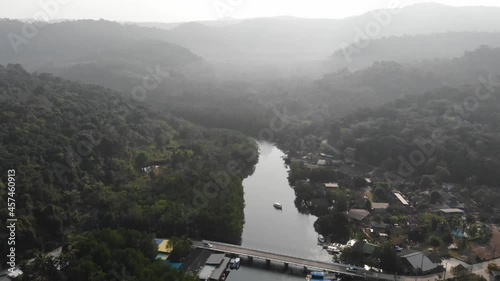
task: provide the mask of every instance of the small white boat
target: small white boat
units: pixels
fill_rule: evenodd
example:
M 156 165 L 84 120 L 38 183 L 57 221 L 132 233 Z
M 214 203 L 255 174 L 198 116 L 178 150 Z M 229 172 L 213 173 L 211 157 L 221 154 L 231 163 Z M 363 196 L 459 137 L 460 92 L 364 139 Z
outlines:
M 318 235 L 318 242 L 321 243 L 325 243 L 325 237 L 324 239 L 323 235 L 319 234 L 321 235 Z
M 282 209 L 282 205 L 280 203 L 276 202 L 272 205 L 275 207 L 275 208 L 281 210 Z

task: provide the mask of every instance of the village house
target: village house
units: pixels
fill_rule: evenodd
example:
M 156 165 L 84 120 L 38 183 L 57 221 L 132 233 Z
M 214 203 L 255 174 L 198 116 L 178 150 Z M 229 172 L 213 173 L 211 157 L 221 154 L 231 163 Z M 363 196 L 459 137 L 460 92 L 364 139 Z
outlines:
M 449 220 L 453 219 L 455 217 L 460 217 L 464 216 L 465 212 L 463 210 L 456 208 L 445 208 L 447 209 L 442 209 L 438 210 L 438 214 L 439 214 Z
M 404 206 L 409 206 L 409 203 L 400 193 L 396 192 L 394 194 L 400 203 Z
M 362 209 L 350 209 L 347 215 L 350 220 L 358 222 L 365 222 L 366 217 L 369 216 L 370 212 L 366 210 Z
M 337 188 L 339 187 L 338 183 L 331 182 L 329 183 L 324 183 L 324 187 L 327 188 Z
M 442 192 L 444 191 L 440 192 L 440 193 L 442 200 L 443 204 L 444 204 L 449 208 L 460 208 L 458 209 L 464 208 L 464 204 L 462 204 L 458 198 L 451 193 L 449 192 Z
M 381 213 L 386 212 L 388 207 L 389 207 L 389 203 L 383 203 L 373 202 L 371 203 L 372 207 L 372 211 L 376 213 Z
M 400 257 L 402 261 L 404 267 L 404 271 L 408 273 L 416 274 L 416 273 L 420 274 L 424 274 L 432 272 L 438 269 L 442 265 L 442 261 L 436 254 L 432 253 L 426 253 L 418 251 L 412 250 L 406 250 L 398 254 L 398 257 Z
M 229 265 L 230 259 L 223 254 L 211 254 L 209 258 L 206 260 L 205 264 L 198 274 L 199 280 L 207 280 L 212 281 L 221 280 L 222 275 L 224 275 Z
M 378 247 L 377 245 L 362 241 L 356 241 L 352 247 L 353 250 L 358 251 L 363 253 L 365 257 L 369 257 L 373 255 Z
M 319 166 L 323 166 L 327 165 L 327 160 L 321 159 L 320 158 L 317 162 L 318 167 Z
M 169 243 L 169 239 L 155 239 L 156 245 L 157 245 L 157 249 L 158 255 L 157 253 L 156 259 L 159 259 L 164 261 L 167 260 L 173 248 L 170 242 Z
M 384 223 L 378 222 L 373 221 L 371 222 L 370 223 L 370 227 L 373 233 L 374 232 L 380 234 L 382 234 L 380 233 L 390 234 L 391 226 L 392 225 Z

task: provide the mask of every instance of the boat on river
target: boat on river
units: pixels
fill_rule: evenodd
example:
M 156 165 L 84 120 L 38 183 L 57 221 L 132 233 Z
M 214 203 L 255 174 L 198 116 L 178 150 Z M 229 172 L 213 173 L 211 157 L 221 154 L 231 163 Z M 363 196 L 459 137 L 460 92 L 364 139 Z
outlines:
M 321 235 L 318 235 L 318 243 L 325 243 L 325 239 L 323 235 L 319 234 Z
M 233 269 L 239 269 L 240 267 L 240 263 L 241 261 L 239 257 L 235 258 L 234 258 L 230 260 L 230 268 Z

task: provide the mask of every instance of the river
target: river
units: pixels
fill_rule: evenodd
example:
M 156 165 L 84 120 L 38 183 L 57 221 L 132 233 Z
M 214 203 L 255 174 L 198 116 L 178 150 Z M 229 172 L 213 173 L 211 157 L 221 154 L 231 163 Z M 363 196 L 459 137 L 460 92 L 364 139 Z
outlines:
M 259 161 L 255 168 L 255 172 L 243 181 L 245 204 L 245 223 L 242 238 L 242 246 L 283 254 L 322 261 L 331 261 L 331 256 L 317 244 L 317 234 L 313 228 L 316 216 L 300 214 L 294 204 L 295 195 L 293 189 L 288 185 L 287 174 L 288 169 L 284 163 L 284 153 L 271 143 L 259 142 Z M 304 275 L 300 276 L 300 269 L 283 270 L 283 264 L 272 265 L 271 269 L 265 269 L 265 263 L 255 260 L 253 266 L 243 265 L 239 270 L 230 272 L 228 280 L 248 281 L 263 280 L 267 281 L 278 280 L 304 280 Z M 283 206 L 283 210 L 276 210 L 273 206 L 273 202 L 280 202 Z

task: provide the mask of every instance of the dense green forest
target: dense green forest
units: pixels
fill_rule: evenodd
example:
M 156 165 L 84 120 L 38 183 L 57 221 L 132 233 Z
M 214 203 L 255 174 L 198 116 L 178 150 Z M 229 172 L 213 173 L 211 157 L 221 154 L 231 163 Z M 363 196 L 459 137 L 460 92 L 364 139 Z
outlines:
M 409 64 L 392 61 L 378 61 L 365 69 L 354 71 L 343 69 L 326 75 L 315 83 L 313 90 L 309 93 L 308 102 L 317 107 L 323 105 L 329 116 L 341 117 L 361 108 L 380 106 L 395 99 L 404 97 L 408 95 L 422 95 L 429 91 L 443 87 L 459 87 L 463 85 L 481 83 L 478 78 L 500 73 L 500 48 L 494 48 L 487 46 L 482 46 L 472 51 L 464 52 L 460 57 L 449 59 L 434 59 L 419 61 Z
M 83 281 L 87 280 L 98 281 L 121 280 L 144 280 L 163 281 L 167 280 L 176 281 L 193 281 L 198 280 L 196 276 L 187 275 L 165 264 L 159 260 L 153 260 L 157 253 L 156 247 L 152 242 L 152 236 L 138 231 L 121 229 L 115 230 L 108 228 L 94 231 L 69 235 L 68 241 L 63 250 L 63 254 L 55 259 L 55 265 L 52 257 L 40 253 L 36 254 L 34 260 L 30 263 L 22 265 L 23 275 L 18 279 L 29 281 L 35 280 L 46 281 L 63 281 L 68 280 Z
M 49 74 L 29 74 L 19 64 L 0 67 L 1 122 L 0 127 L 0 170 L 15 169 L 17 182 L 16 203 L 18 255 L 30 255 L 35 249 L 48 251 L 65 242 L 71 234 L 100 229 L 121 227 L 140 231 L 161 237 L 189 235 L 193 237 L 239 243 L 244 220 L 242 179 L 251 173 L 257 160 L 257 148 L 254 140 L 237 132 L 220 129 L 205 129 L 153 109 L 125 94 L 100 87 L 64 80 Z M 2 178 L 2 206 L 0 214 L 3 223 L 7 217 L 5 185 L 6 177 L 5 173 Z
M 500 80 L 497 76 L 484 77 L 486 83 L 456 88 L 444 88 L 416 96 L 407 96 L 376 109 L 363 109 L 347 116 L 337 123 L 331 124 L 328 142 L 341 149 L 351 147 L 356 149 L 355 153 L 357 160 L 397 172 L 404 177 L 413 177 L 427 175 L 421 183 L 423 188 L 431 187 L 437 182 L 449 181 L 456 182 L 467 182 L 473 184 L 498 185 L 500 181 L 498 173 L 500 166 L 500 114 Z
M 476 86 L 488 81 L 492 75 L 500 73 L 500 48 L 482 47 L 474 51 L 464 53 L 462 57 L 451 59 L 440 59 L 424 61 L 410 65 L 400 64 L 396 62 L 378 62 L 365 69 L 352 72 L 344 70 L 329 74 L 314 82 L 292 79 L 249 85 L 249 83 L 233 83 L 214 85 L 203 90 L 185 92 L 181 95 L 168 96 L 168 103 L 162 103 L 162 99 L 159 95 L 156 104 L 161 105 L 166 109 L 189 120 L 211 127 L 226 127 L 257 135 L 277 118 L 282 122 L 275 123 L 279 129 L 274 131 L 274 139 L 286 150 L 296 151 L 307 145 L 309 135 L 326 137 L 330 126 L 337 124 L 339 119 L 358 110 L 372 112 L 370 108 L 377 108 L 397 99 L 403 99 L 407 96 L 421 96 L 436 89 L 449 89 L 442 92 L 468 85 Z M 440 93 L 433 95 L 437 100 Z
M 149 84 L 144 100 L 160 109 L 169 111 L 175 115 L 209 127 L 230 128 L 256 135 L 263 129 L 280 113 L 286 112 L 287 131 L 274 132 L 277 139 L 286 137 L 277 135 L 287 134 L 292 129 L 291 135 L 297 135 L 296 129 L 308 133 L 322 123 L 329 122 L 360 108 L 378 106 L 406 95 L 417 95 L 444 86 L 458 87 L 464 84 L 477 84 L 477 77 L 499 72 L 499 48 L 483 47 L 471 52 L 482 43 L 497 46 L 494 33 L 444 33 L 414 36 L 391 37 L 374 40 L 361 54 L 369 57 L 369 68 L 353 71 L 342 69 L 327 74 L 317 80 L 292 75 L 278 79 L 272 74 L 255 80 L 250 74 L 228 76 L 215 66 L 213 61 L 207 62 L 186 48 L 171 43 L 184 43 L 191 48 L 193 40 L 207 40 L 198 36 L 205 33 L 212 34 L 221 28 L 209 27 L 193 23 L 180 26 L 173 30 L 149 28 L 104 21 L 81 20 L 51 24 L 39 29 L 40 35 L 33 38 L 29 43 L 20 45 L 21 51 L 16 55 L 9 42 L 0 42 L 0 61 L 21 63 L 29 69 L 53 73 L 64 78 L 95 84 L 130 93 L 137 87 Z M 388 44 L 418 46 L 429 45 L 429 41 L 441 46 L 423 49 L 447 52 L 449 48 L 442 46 L 453 46 L 455 54 L 464 54 L 456 58 L 450 58 L 431 53 L 427 56 L 417 56 L 409 63 L 399 61 L 398 53 L 388 52 L 394 56 L 386 56 L 376 50 Z M 229 41 L 225 32 L 213 45 L 196 43 L 200 53 L 211 53 L 210 47 L 219 52 L 225 52 L 221 42 Z M 252 30 L 262 28 L 261 19 L 228 26 L 224 31 L 231 34 L 243 27 Z M 22 23 L 17 21 L 0 20 L 0 34 L 7 34 L 22 29 Z M 296 19 L 272 19 L 287 25 L 301 21 Z M 71 34 L 75 40 L 67 40 L 60 34 Z M 241 68 L 234 65 L 232 73 Z M 432 38 L 440 38 L 442 45 Z M 330 54 L 337 46 L 330 46 Z M 113 38 L 106 34 L 114 34 Z
M 398 215 L 403 208 L 392 203 L 393 186 L 388 182 L 379 183 L 380 175 L 396 174 L 406 182 L 397 187 L 413 202 L 412 211 L 426 211 L 431 203 L 441 203 L 441 183 L 458 183 L 453 193 L 482 204 L 478 217 L 484 222 L 500 205 L 500 75 L 500 8 L 454 7 L 425 3 L 396 10 L 380 10 L 343 19 L 310 19 L 285 16 L 205 23 L 195 22 L 173 25 L 121 23 L 104 20 L 65 20 L 30 24 L 18 20 L 0 19 L 0 50 L 0 171 L 15 170 L 16 260 L 24 272 L 20 280 L 61 281 L 166 280 L 193 281 L 198 279 L 154 259 L 157 251 L 153 238 L 169 238 L 174 247 L 169 260 L 181 262 L 193 245 L 188 238 L 240 244 L 245 218 L 242 179 L 252 174 L 259 154 L 255 139 L 272 142 L 284 152 L 289 171 L 288 178 L 296 197 L 294 204 L 298 211 L 316 216 L 315 231 L 335 242 L 372 238 L 346 216 L 349 209 L 360 208 L 372 211 L 372 199 L 359 190 L 373 180 L 373 202 L 388 202 L 387 215 Z M 435 237 L 438 245 L 454 243 L 449 231 L 458 228 L 435 215 L 422 215 L 418 221 L 427 230 L 407 238 L 425 243 Z M 396 272 L 396 255 L 392 243 L 385 243 L 374 255 L 383 271 Z M 3 229 L 12 209 L 7 208 L 7 173 L 0 175 L 0 225 Z M 347 249 L 342 260 L 362 264 L 363 257 Z M 321 153 L 335 154 L 324 165 L 317 162 Z M 336 182 L 339 188 L 324 191 L 325 182 Z M 55 258 L 45 254 L 61 247 L 63 253 Z M 373 221 L 393 224 L 376 214 Z M 439 231 L 429 230 L 434 222 L 442 226 Z M 381 28 L 367 37 L 370 26 Z M 10 245 L 2 243 L 0 251 L 5 253 Z M 408 222 L 407 217 L 398 217 L 397 223 Z M 345 47 L 355 50 L 347 56 Z M 358 39 L 368 44 L 360 48 Z M 488 221 L 500 221 L 497 215 Z

